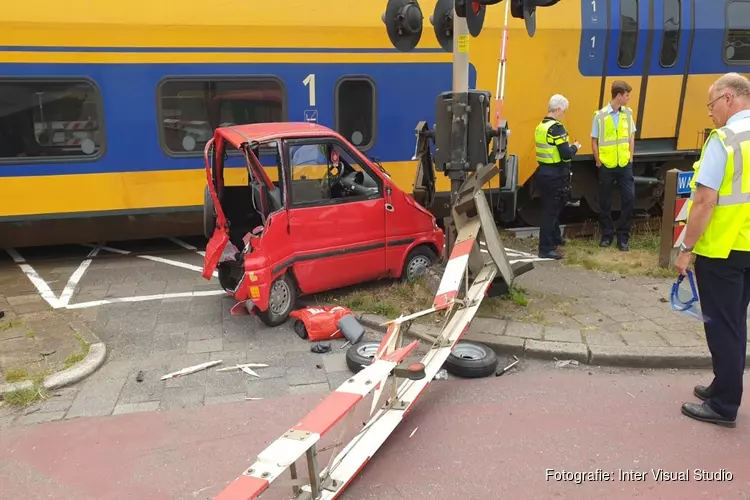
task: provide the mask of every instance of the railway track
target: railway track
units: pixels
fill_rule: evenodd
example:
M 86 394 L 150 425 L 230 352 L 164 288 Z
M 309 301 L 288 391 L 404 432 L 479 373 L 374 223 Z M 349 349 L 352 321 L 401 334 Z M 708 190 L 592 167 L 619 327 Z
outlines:
M 567 224 L 560 224 L 564 237 L 569 239 L 576 238 L 582 238 L 595 236 L 598 232 L 599 226 L 597 220 L 589 220 L 589 221 Z M 634 217 L 632 229 L 632 233 L 651 231 L 660 231 L 661 217 Z M 522 227 L 520 228 L 508 228 L 502 230 L 508 233 L 519 239 L 539 236 L 539 227 Z

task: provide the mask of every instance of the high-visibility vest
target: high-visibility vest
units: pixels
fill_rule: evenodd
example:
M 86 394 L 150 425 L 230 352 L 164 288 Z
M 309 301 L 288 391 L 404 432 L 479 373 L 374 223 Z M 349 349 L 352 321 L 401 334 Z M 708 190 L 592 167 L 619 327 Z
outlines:
M 599 136 L 598 140 L 599 158 L 603 166 L 610 168 L 623 167 L 627 165 L 631 158 L 630 143 L 630 139 L 632 127 L 632 110 L 622 105 L 617 128 L 607 106 L 596 112 L 595 116 L 599 123 Z
M 717 130 L 713 130 L 704 144 L 699 160 L 694 163 L 694 175 L 690 184 L 691 196 L 687 203 L 688 207 L 688 221 L 696 190 L 696 180 L 707 145 L 712 136 L 716 136 L 727 154 L 724 177 L 718 192 L 718 200 L 706 229 L 695 245 L 693 253 L 711 258 L 726 258 L 732 250 L 750 251 L 750 118 L 745 118 Z
M 535 128 L 536 157 L 537 161 L 542 164 L 554 164 L 562 162 L 571 162 L 569 159 L 563 160 L 560 155 L 557 146 L 568 141 L 568 135 L 566 131 L 561 136 L 554 136 L 549 134 L 549 130 L 552 126 L 557 124 L 562 125 L 558 120 L 550 120 L 548 121 L 543 121 Z M 548 143 L 548 139 L 552 140 L 553 144 Z

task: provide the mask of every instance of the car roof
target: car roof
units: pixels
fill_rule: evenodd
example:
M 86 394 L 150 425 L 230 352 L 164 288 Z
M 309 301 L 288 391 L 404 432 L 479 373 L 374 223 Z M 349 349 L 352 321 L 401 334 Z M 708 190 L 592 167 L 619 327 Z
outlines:
M 301 122 L 271 122 L 267 123 L 259 123 L 227 126 L 217 128 L 215 131 L 221 135 L 235 147 L 238 148 L 241 144 L 254 141 L 259 142 L 264 142 L 272 140 L 285 139 L 300 137 L 309 137 L 332 136 L 341 139 L 341 136 L 330 128 L 315 123 Z

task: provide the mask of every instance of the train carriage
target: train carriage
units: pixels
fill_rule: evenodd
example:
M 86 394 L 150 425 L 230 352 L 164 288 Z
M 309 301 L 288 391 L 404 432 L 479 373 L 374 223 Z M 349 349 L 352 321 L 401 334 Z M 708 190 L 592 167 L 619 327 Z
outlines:
M 451 55 L 440 48 L 428 19 L 436 0 L 421 0 L 425 29 L 417 49 L 405 54 L 392 48 L 381 19 L 386 1 L 286 0 L 283 10 L 260 8 L 252 2 L 226 0 L 218 9 L 190 0 L 177 4 L 140 0 L 120 4 L 39 0 L 30 8 L 5 12 L 0 26 L 0 246 L 201 233 L 204 190 L 202 151 L 215 126 L 266 121 L 315 121 L 335 129 L 370 157 L 377 158 L 400 186 L 411 192 L 417 163 L 413 159 L 417 121 L 434 122 L 436 95 L 452 87 Z M 512 131 L 508 152 L 518 157 L 518 213 L 502 214 L 501 220 L 536 225 L 540 204 L 534 185 L 534 127 L 544 115 L 549 96 L 564 93 L 572 104 L 565 121 L 572 137 L 584 144 L 574 166 L 574 195 L 585 209 L 596 211 L 598 200 L 589 135 L 594 112 L 606 104 L 611 81 L 624 78 L 633 88 L 631 103 L 637 122 L 635 167 L 638 178 L 637 209 L 658 210 L 665 169 L 692 167 L 710 124 L 705 106 L 708 85 L 727 71 L 750 72 L 750 0 L 565 0 L 539 11 L 535 37 L 527 37 L 522 19 L 510 19 L 509 53 L 504 114 Z M 471 39 L 470 87 L 495 91 L 502 36 L 503 8 L 489 7 L 481 37 Z M 438 174 L 435 213 L 441 217 L 446 212 L 450 181 Z M 239 160 L 226 176 L 231 184 L 247 181 Z M 493 196 L 488 199 L 501 210 L 506 208 Z M 493 195 L 499 186 L 487 186 Z

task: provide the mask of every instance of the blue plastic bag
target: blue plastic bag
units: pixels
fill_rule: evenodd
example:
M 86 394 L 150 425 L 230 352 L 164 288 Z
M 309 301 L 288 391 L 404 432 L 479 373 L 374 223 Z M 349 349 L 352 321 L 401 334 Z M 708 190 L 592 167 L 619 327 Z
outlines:
M 687 270 L 687 275 L 690 285 L 692 293 L 692 297 L 684 302 L 679 299 L 679 293 L 680 285 L 685 277 L 684 275 L 680 275 L 677 280 L 672 286 L 670 301 L 671 306 L 674 311 L 692 316 L 701 321 L 706 322 L 710 321 L 709 318 L 704 315 L 696 307 L 696 303 L 699 303 L 698 295 L 692 271 Z

